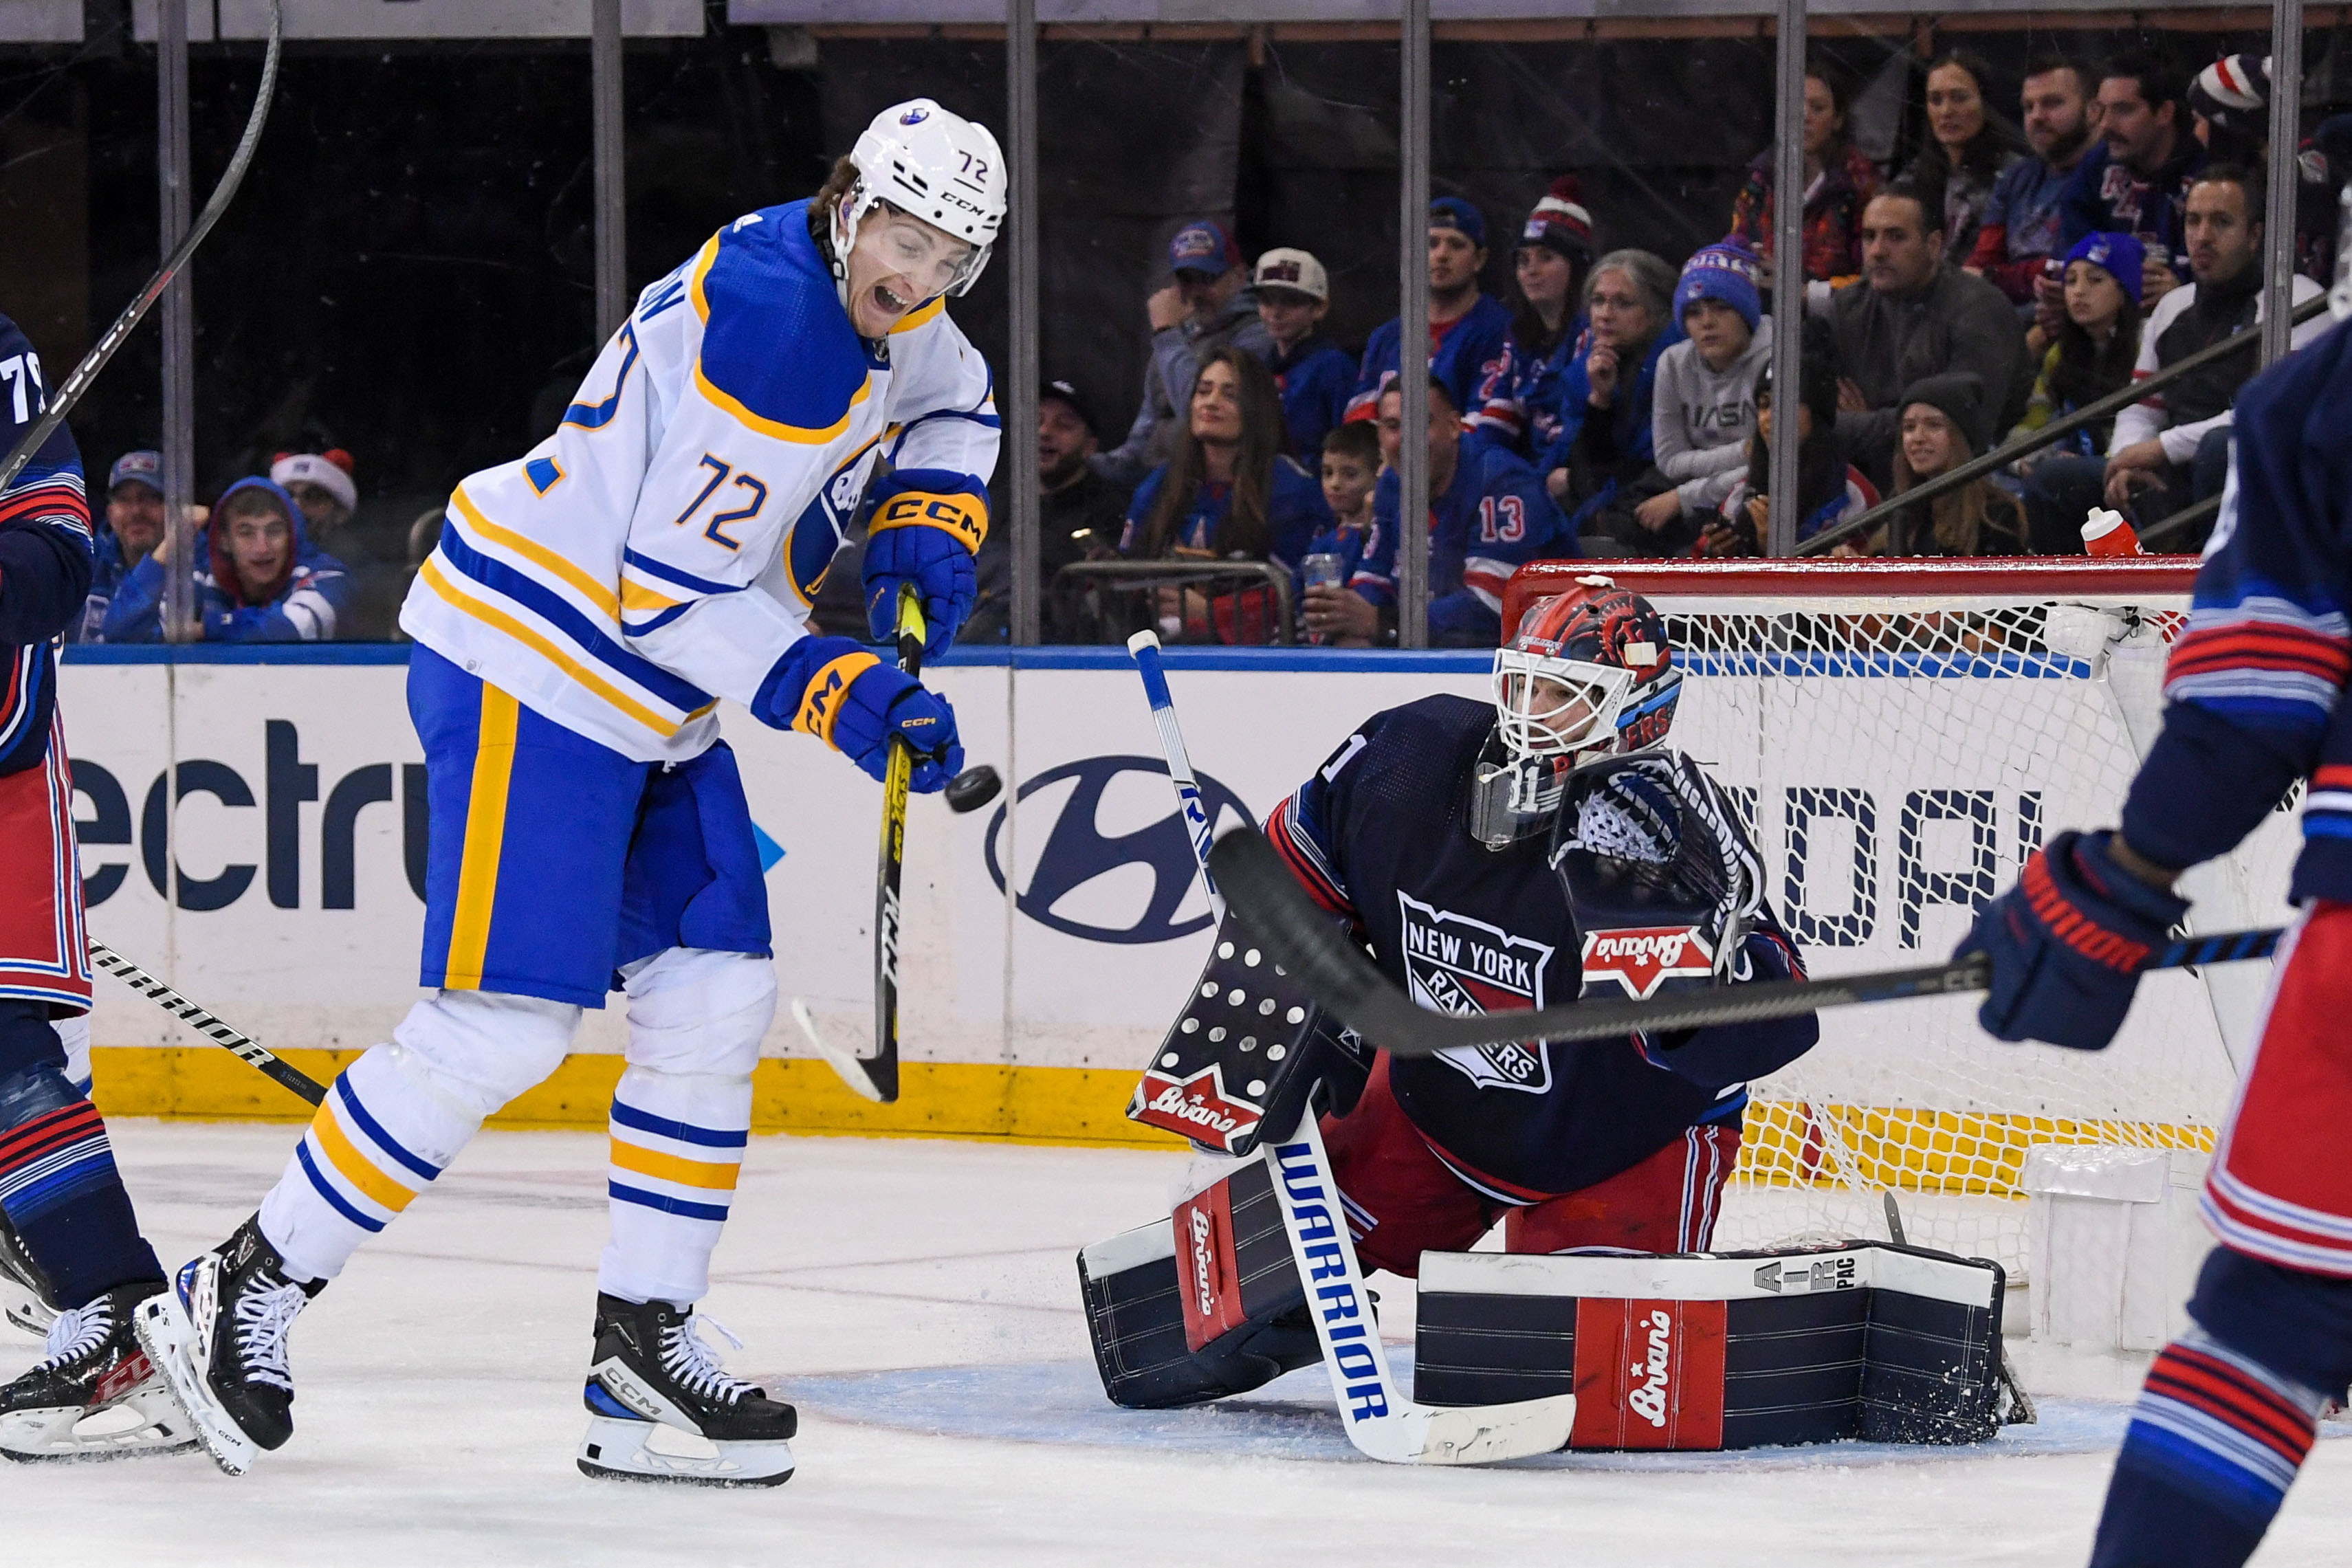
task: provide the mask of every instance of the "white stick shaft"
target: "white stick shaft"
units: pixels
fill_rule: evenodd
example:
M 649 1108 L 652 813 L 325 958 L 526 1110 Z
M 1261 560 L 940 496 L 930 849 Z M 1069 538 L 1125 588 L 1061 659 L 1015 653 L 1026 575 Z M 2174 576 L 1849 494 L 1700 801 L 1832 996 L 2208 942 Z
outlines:
M 1159 733 L 1183 825 L 1192 844 L 1213 924 L 1222 923 L 1226 906 L 1208 864 L 1213 825 L 1187 754 L 1160 654 L 1160 649 L 1156 633 L 1147 629 L 1131 637 L 1128 646 L 1137 663 Z

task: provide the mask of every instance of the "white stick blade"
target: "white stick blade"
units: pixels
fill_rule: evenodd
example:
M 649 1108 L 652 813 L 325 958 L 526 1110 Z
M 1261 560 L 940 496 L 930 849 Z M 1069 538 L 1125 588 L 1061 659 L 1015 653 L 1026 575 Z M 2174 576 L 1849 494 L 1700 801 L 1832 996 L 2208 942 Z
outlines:
M 1562 1395 L 1521 1403 L 1454 1409 L 1423 1406 L 1427 1417 L 1412 1459 L 1419 1463 L 1477 1465 L 1531 1457 L 1566 1448 L 1570 1437 L 1576 1406 L 1574 1395 Z
M 1146 648 L 1158 648 L 1160 644 L 1155 630 L 1146 629 L 1134 633 L 1128 641 L 1127 646 L 1131 653 L 1139 653 Z
M 868 1074 L 861 1059 L 827 1042 L 817 1030 L 812 1015 L 803 1000 L 796 997 L 791 1002 L 792 1016 L 811 1046 L 853 1092 L 874 1103 L 883 1103 L 883 1096 Z

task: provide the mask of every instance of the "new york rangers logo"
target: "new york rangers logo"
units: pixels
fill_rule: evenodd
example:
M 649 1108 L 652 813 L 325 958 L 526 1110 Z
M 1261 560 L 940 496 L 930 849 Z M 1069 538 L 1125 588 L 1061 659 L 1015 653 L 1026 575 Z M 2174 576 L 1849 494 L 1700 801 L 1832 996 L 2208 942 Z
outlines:
M 1581 965 L 1585 996 L 1594 995 L 1596 988 L 1612 980 L 1631 998 L 1647 999 L 1654 996 L 1666 980 L 1676 978 L 1707 979 L 1714 973 L 1714 953 L 1698 926 L 1674 926 L 1589 932 L 1583 937 Z
M 1436 908 L 1399 891 L 1404 962 L 1411 991 L 1418 1004 L 1458 1016 L 1542 1009 L 1552 946 L 1507 933 L 1486 922 Z M 1440 1057 L 1482 1088 L 1503 1088 L 1540 1094 L 1550 1088 L 1549 1061 L 1538 1043 L 1517 1043 L 1447 1051 Z

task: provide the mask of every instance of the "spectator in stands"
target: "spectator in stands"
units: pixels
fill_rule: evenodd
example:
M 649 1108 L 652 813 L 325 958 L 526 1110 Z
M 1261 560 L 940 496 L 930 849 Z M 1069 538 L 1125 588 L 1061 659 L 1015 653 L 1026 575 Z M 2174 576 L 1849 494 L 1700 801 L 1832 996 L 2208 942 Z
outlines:
M 1255 354 L 1229 344 L 1205 357 L 1192 388 L 1188 421 L 1171 460 L 1148 476 L 1130 502 L 1118 552 L 1131 559 L 1269 561 L 1294 568 L 1329 521 L 1318 482 L 1283 452 L 1286 434 L 1272 374 Z M 1175 635 L 1242 643 L 1269 641 L 1271 604 L 1262 589 L 1220 598 L 1214 607 L 1198 589 L 1169 590 L 1159 593 L 1159 619 Z
M 1328 645 L 1370 646 L 1371 631 L 1349 636 L 1339 629 L 1347 609 L 1341 602 L 1373 540 L 1373 497 L 1382 465 L 1378 422 L 1353 421 L 1338 425 L 1326 435 L 1321 458 L 1322 491 L 1333 525 L 1312 541 L 1308 553 L 1336 555 L 1342 560 L 1339 582 L 1305 585 L 1299 599 L 1303 621 L 1318 641 Z
M 131 565 L 155 549 L 162 540 L 165 526 L 161 454 L 152 450 L 141 450 L 121 455 L 110 468 L 103 523 L 95 535 L 92 579 L 81 617 L 65 631 L 67 642 L 100 642 L 110 603 Z
M 1150 296 L 1146 311 L 1152 336 L 1141 402 L 1128 434 L 1117 449 L 1097 455 L 1093 465 L 1113 482 L 1132 486 L 1151 468 L 1167 464 L 1185 426 L 1194 377 L 1212 351 L 1225 346 L 1240 347 L 1265 361 L 1273 358 L 1273 340 L 1258 311 L 1239 250 L 1221 225 L 1205 218 L 1185 225 L 1170 240 L 1169 259 L 1174 280 Z
M 199 554 L 194 580 L 203 638 L 218 642 L 332 641 L 352 598 L 352 584 L 341 562 L 309 543 L 303 513 L 285 490 L 266 477 L 242 478 L 224 492 L 196 538 Z M 168 530 L 158 546 L 126 575 L 110 607 L 102 632 L 106 642 L 159 642 L 163 636 L 162 610 L 173 558 Z
M 1545 450 L 1537 465 L 1549 492 L 1570 516 L 1575 533 L 1594 532 L 1626 542 L 1650 543 L 1632 512 L 1640 501 L 1670 486 L 1671 482 L 1653 471 L 1653 413 L 1657 367 L 1666 350 L 1683 338 L 1672 307 L 1677 275 L 1664 260 L 1644 250 L 1626 249 L 1609 253 L 1595 264 L 1586 289 L 1587 344 L 1571 387 L 1581 386 L 1584 402 L 1571 440 Z
M 1836 434 L 1840 386 L 1831 334 L 1820 319 L 1806 320 L 1801 346 L 1796 541 L 1801 542 L 1843 518 L 1877 504 L 1880 494 L 1865 475 L 1843 459 Z M 1752 557 L 1763 554 L 1769 533 L 1769 497 L 1773 493 L 1770 455 L 1774 399 L 1770 361 L 1767 360 L 1756 389 L 1757 428 L 1748 444 L 1746 475 L 1702 535 L 1693 553 L 1705 557 Z M 1835 553 L 1855 554 L 1848 545 L 1840 544 Z
M 1510 313 L 1501 303 L 1481 292 L 1477 277 L 1486 260 L 1485 224 L 1479 210 L 1465 199 L 1448 196 L 1433 201 L 1428 213 L 1430 299 L 1427 329 L 1431 371 L 1446 384 L 1452 407 L 1472 411 L 1480 387 L 1502 352 L 1510 327 Z M 1374 419 L 1381 392 L 1394 382 L 1401 358 L 1401 320 L 1393 318 L 1376 329 L 1367 345 L 1347 416 L 1352 419 Z
M 2078 243 L 2064 259 L 2063 315 L 2060 328 L 2044 356 L 2023 417 L 2009 435 L 2012 442 L 2117 391 L 2130 382 L 2141 340 L 2139 307 L 2143 255 L 2138 240 L 2126 234 L 2092 234 Z M 2111 419 L 2080 429 L 2053 445 L 2018 460 L 2013 471 L 2026 475 L 2046 459 L 2069 455 L 2098 462 L 2109 444 L 2114 423 Z
M 1122 527 L 1128 497 L 1118 486 L 1093 471 L 1088 461 L 1099 448 L 1099 426 L 1087 402 L 1069 381 L 1049 378 L 1040 386 L 1038 446 L 1040 489 L 1039 588 L 1044 593 L 1045 639 L 1062 642 L 1058 602 L 1050 592 L 1057 572 L 1070 563 L 1113 555 Z M 992 528 L 976 556 L 978 591 L 974 608 L 957 636 L 960 643 L 1002 643 L 1009 636 L 1013 572 L 1011 528 Z
M 1973 251 L 1967 253 L 1967 268 L 1984 277 L 2018 306 L 2042 306 L 2036 319 L 2045 332 L 2054 332 L 2062 311 L 2062 286 L 2055 279 L 2045 280 L 2046 263 L 2059 251 L 2059 198 L 2066 182 L 2085 153 L 2096 127 L 2095 107 L 2080 68 L 2060 56 L 2041 56 L 2028 61 L 2021 98 L 2021 120 L 2032 155 L 2010 164 L 1996 181 L 1983 210 Z
M 2069 249 L 2091 232 L 2127 232 L 2140 239 L 2147 252 L 2142 292 L 2144 308 L 2151 310 L 2189 276 L 2184 222 L 2187 193 L 2207 161 L 2205 151 L 2190 134 L 2181 100 L 2184 92 L 2173 67 L 2154 53 L 2130 52 L 2111 61 L 2098 85 L 2101 141 L 2081 162 L 2060 195 L 2061 244 Z
M 2268 169 L 2271 60 L 2243 53 L 2226 56 L 2208 66 L 2193 78 L 2187 94 L 2194 134 L 2210 162 L 2231 163 L 2255 170 Z M 2295 270 L 2324 284 L 2332 280 L 2338 217 L 2337 201 L 2347 143 L 2352 143 L 2352 116 L 2335 115 L 2322 121 L 2298 149 L 2295 213 Z
M 1291 456 L 1311 470 L 1319 460 L 1324 434 L 1344 420 L 1359 368 L 1354 358 L 1317 330 L 1328 308 L 1328 276 L 1322 263 L 1307 250 L 1278 247 L 1262 254 L 1252 275 L 1261 319 L 1272 339 L 1273 351 L 1269 361 L 1283 405 Z
M 2205 367 L 2129 406 L 2117 416 L 2106 461 L 2056 458 L 2036 467 L 2027 485 L 2027 502 L 2037 552 L 2080 549 L 2079 529 L 2089 509 L 2102 501 L 2131 516 L 2142 533 L 2183 508 L 2221 492 L 2227 473 L 2233 401 L 2239 388 L 2259 367 L 2252 349 Z M 2149 313 L 2143 329 L 2134 379 L 2144 379 L 2234 333 L 2251 330 L 2263 318 L 2263 186 L 2259 176 L 2236 165 L 2214 164 L 2199 176 L 2189 192 L 2185 223 L 2192 282 L 2168 294 Z M 2294 346 L 2303 347 L 2332 325 L 2325 313 L 2293 333 Z M 2195 549 L 2210 523 L 2159 542 L 2167 549 Z M 2320 296 L 2319 285 L 2298 276 L 2291 287 L 2297 305 Z
M 1990 66 L 1971 51 L 1954 48 L 1938 58 L 1927 73 L 1925 99 L 1930 136 L 1906 177 L 1922 191 L 1942 193 L 1948 253 L 1957 259 L 1973 257 L 1980 225 L 1998 179 L 2021 158 L 2009 137 L 1988 112 L 1985 92 L 1991 78 Z
M 2023 554 L 2027 529 L 2017 501 L 1982 476 L 1901 510 L 1856 543 L 1856 553 L 1900 556 L 1967 557 Z M 1902 398 L 1900 435 L 1895 464 L 1895 489 L 1898 496 L 1949 471 L 1985 449 L 1992 427 L 1981 384 L 1973 374 L 1956 372 L 1925 379 L 1906 391 Z
M 2022 414 L 2032 375 L 2024 352 L 2022 324 L 1997 288 L 1946 262 L 1941 205 L 1913 186 L 1898 181 L 1872 199 L 1864 214 L 1865 286 L 1837 291 L 1828 310 L 1841 380 L 1836 434 L 1848 457 L 1874 478 L 1891 474 L 1903 389 L 1933 375 L 1956 371 L 1974 373 L 1996 402 L 1998 428 L 2005 429 Z
M 268 476 L 290 496 L 303 513 L 311 543 L 320 549 L 340 543 L 356 507 L 357 497 L 353 476 L 354 463 L 349 453 L 337 447 L 320 454 L 279 454 L 273 462 Z
M 1580 307 L 1593 258 L 1591 215 L 1580 203 L 1580 183 L 1573 173 L 1558 177 L 1524 224 L 1514 258 L 1517 299 L 1502 358 L 1494 363 L 1475 393 L 1477 407 L 1469 423 L 1477 439 L 1496 444 L 1532 458 L 1574 433 L 1567 427 L 1581 413 L 1569 407 L 1567 384 L 1579 361 L 1573 356 L 1587 323 Z
M 1514 454 L 1467 437 L 1449 387 L 1433 373 L 1426 441 L 1429 465 L 1428 630 L 1431 646 L 1493 646 L 1499 639 L 1501 592 L 1513 570 L 1529 559 L 1576 556 L 1575 538 L 1533 467 Z M 1393 645 L 1397 641 L 1396 565 L 1402 537 L 1402 477 L 1393 459 L 1403 440 L 1401 391 L 1393 386 L 1382 393 L 1379 407 L 1382 444 L 1392 458 L 1375 492 L 1373 524 L 1363 559 L 1346 592 L 1327 597 L 1324 620 L 1308 623 L 1347 642 L 1360 637 L 1375 645 Z
M 1850 281 L 1862 271 L 1861 220 L 1865 204 L 1882 182 L 1878 169 L 1847 138 L 1847 99 L 1843 82 L 1824 68 L 1809 71 L 1804 85 L 1803 132 L 1806 183 L 1803 202 L 1803 276 L 1823 294 L 1832 285 Z M 1775 225 L 1773 181 L 1777 152 L 1769 147 L 1753 160 L 1734 204 L 1730 234 L 1762 258 L 1762 287 L 1771 287 Z
M 1757 425 L 1754 388 L 1772 346 L 1771 322 L 1761 316 L 1756 257 L 1733 240 L 1700 250 L 1685 264 L 1673 298 L 1686 340 L 1669 345 L 1659 361 L 1652 405 L 1653 446 L 1659 485 L 1630 512 L 1639 533 L 1612 533 L 1640 556 L 1685 554 L 1745 474 L 1748 440 Z M 1615 521 L 1626 516 L 1620 508 L 1602 514 Z

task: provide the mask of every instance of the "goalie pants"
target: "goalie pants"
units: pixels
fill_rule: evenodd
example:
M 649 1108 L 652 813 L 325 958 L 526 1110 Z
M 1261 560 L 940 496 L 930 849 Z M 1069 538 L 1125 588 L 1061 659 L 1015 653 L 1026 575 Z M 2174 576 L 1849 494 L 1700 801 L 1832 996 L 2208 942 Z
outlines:
M 1737 1124 L 1695 1126 L 1626 1170 L 1572 1194 L 1539 1194 L 1507 1187 L 1433 1145 L 1408 1118 L 1390 1090 L 1388 1054 L 1380 1054 L 1357 1105 L 1343 1119 L 1324 1118 L 1320 1125 L 1364 1266 L 1415 1278 L 1423 1251 L 1465 1251 L 1501 1217 L 1509 1252 L 1550 1253 L 1588 1247 L 1664 1253 L 1705 1250 L 1711 1239 L 1723 1187 L 1736 1165 L 1741 1134 Z
M 431 825 L 422 979 L 437 991 L 339 1077 L 261 1210 L 262 1231 L 298 1273 L 328 1279 L 444 1170 L 485 1119 L 562 1064 L 581 1012 L 618 987 L 628 996 L 627 1064 L 611 1102 L 608 1181 L 612 1229 L 599 1286 L 625 1299 L 691 1305 L 708 1290 L 708 1261 L 731 1203 L 749 1131 L 752 1070 L 777 1002 L 761 868 L 735 761 L 723 744 L 678 765 L 635 762 L 563 727 L 422 647 L 410 666 L 410 709 L 426 753 Z

